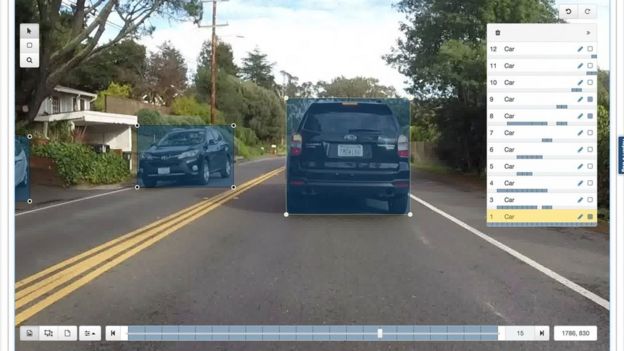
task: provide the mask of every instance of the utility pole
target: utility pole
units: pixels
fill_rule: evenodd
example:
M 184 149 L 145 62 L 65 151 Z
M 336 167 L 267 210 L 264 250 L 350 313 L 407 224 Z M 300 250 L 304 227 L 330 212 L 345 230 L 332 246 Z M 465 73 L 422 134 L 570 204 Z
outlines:
M 212 29 L 211 50 L 211 93 L 210 116 L 210 120 L 213 125 L 216 123 L 216 90 L 217 72 L 218 74 L 217 65 L 217 56 L 216 52 L 218 43 L 217 42 L 216 28 L 218 27 L 227 26 L 228 24 L 216 24 L 217 1 L 228 1 L 226 0 L 211 0 L 212 4 L 212 24 L 209 26 L 204 26 L 200 25 L 200 27 L 209 27 Z

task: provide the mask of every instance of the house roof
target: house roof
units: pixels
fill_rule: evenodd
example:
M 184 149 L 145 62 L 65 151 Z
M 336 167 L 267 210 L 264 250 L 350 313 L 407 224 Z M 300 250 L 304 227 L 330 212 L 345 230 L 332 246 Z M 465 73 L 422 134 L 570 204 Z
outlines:
M 84 96 L 88 96 L 93 98 L 97 97 L 97 94 L 67 87 L 66 87 L 58 85 L 54 88 L 54 91 L 59 92 L 71 94 Z
M 137 124 L 138 120 L 137 116 L 121 114 L 109 113 L 94 111 L 76 111 L 74 112 L 60 113 L 48 115 L 37 116 L 34 121 L 41 122 L 71 121 L 81 125 L 100 124 L 117 124 L 133 126 Z

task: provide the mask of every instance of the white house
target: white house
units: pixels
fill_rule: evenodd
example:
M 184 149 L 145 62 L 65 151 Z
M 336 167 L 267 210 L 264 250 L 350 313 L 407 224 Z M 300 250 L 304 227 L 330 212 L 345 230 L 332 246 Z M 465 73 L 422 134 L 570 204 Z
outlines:
M 132 129 L 138 122 L 137 116 L 93 111 L 91 109 L 91 105 L 97 98 L 96 94 L 61 86 L 56 86 L 52 94 L 42 104 L 35 121 L 43 123 L 43 135 L 47 137 L 49 123 L 59 121 L 69 121 L 81 137 L 81 141 L 86 144 L 106 145 L 112 150 L 120 150 L 124 152 L 132 152 Z

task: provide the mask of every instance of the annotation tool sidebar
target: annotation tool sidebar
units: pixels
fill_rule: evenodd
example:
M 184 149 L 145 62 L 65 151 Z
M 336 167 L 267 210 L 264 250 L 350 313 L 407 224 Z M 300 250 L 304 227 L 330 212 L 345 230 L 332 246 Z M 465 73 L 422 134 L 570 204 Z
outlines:
M 20 23 L 20 47 L 19 51 L 20 57 L 20 68 L 39 68 L 40 46 L 40 40 L 39 23 Z
M 487 226 L 509 227 L 526 227 L 549 226 L 572 227 L 597 225 L 597 78 L 597 29 L 595 24 L 487 24 L 487 151 Z

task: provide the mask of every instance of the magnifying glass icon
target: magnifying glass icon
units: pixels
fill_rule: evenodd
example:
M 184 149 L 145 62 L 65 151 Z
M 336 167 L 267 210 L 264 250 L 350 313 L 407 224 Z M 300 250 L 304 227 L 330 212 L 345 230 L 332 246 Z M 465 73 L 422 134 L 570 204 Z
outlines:
M 31 57 L 27 57 L 26 60 L 26 62 L 32 64 L 33 62 L 32 58 Z

